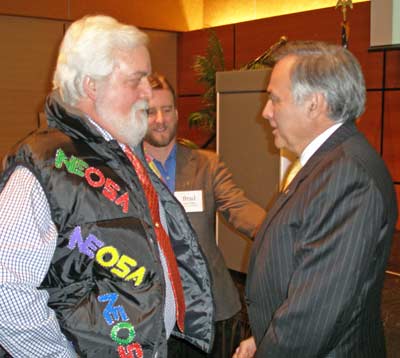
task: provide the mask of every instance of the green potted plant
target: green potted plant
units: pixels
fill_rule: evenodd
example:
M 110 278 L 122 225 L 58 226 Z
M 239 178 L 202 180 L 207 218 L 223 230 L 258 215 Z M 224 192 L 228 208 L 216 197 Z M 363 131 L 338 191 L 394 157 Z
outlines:
M 209 138 L 201 147 L 205 148 L 215 139 L 216 127 L 216 93 L 215 86 L 216 72 L 225 70 L 224 56 L 221 44 L 214 30 L 209 30 L 209 38 L 205 56 L 197 55 L 194 60 L 193 69 L 196 75 L 198 81 L 204 85 L 205 91 L 202 96 L 202 100 L 203 108 L 190 114 L 188 119 L 189 123 L 189 127 L 194 127 L 203 128 L 209 131 L 211 134 Z
M 199 55 L 195 56 L 194 60 L 193 69 L 198 81 L 204 85 L 205 91 L 202 96 L 202 101 L 203 107 L 199 110 L 190 114 L 188 119 L 189 123 L 189 127 L 196 127 L 208 130 L 211 134 L 207 141 L 200 147 L 205 148 L 213 142 L 216 136 L 216 89 L 215 85 L 216 79 L 216 72 L 225 70 L 224 54 L 221 43 L 214 30 L 209 30 L 209 35 L 208 44 L 205 56 Z M 249 70 L 272 66 L 273 61 L 272 56 L 273 52 L 287 42 L 287 38 L 283 35 L 279 40 L 269 48 L 262 54 L 242 67 L 240 70 Z

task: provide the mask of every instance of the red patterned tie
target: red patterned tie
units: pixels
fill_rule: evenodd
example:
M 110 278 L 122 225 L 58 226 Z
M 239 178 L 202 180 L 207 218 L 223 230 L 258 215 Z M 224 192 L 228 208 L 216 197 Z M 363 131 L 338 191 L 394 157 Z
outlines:
M 185 304 L 184 295 L 180 276 L 174 252 L 171 245 L 170 240 L 161 223 L 159 213 L 159 205 L 158 196 L 143 165 L 140 161 L 126 145 L 125 149 L 125 153 L 132 164 L 137 174 L 143 188 L 151 214 L 158 243 L 162 250 L 167 262 L 169 279 L 171 283 L 176 304 L 176 317 L 178 327 L 182 333 L 184 330 Z

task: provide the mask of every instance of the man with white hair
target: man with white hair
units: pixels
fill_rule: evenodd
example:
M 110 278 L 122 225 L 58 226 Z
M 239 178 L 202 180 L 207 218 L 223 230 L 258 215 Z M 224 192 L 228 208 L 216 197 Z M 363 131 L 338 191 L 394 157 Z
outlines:
M 146 107 L 151 91 L 147 78 L 151 68 L 146 35 L 134 27 L 122 24 L 107 16 L 89 16 L 78 20 L 70 26 L 61 45 L 53 81 L 54 91 L 48 96 L 45 110 L 50 129 L 36 131 L 15 146 L 5 159 L 0 185 L 0 356 L 29 357 L 167 357 L 166 342 L 172 332 L 208 352 L 213 338 L 213 307 L 208 270 L 194 233 L 179 204 L 153 173 L 146 166 L 139 144 L 147 130 Z

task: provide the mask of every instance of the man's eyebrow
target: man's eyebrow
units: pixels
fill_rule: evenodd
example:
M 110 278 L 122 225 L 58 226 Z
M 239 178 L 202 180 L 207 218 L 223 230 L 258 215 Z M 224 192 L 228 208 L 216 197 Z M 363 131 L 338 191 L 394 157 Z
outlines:
M 128 74 L 127 77 L 132 78 L 139 78 L 148 76 L 150 74 L 146 71 L 135 71 L 135 72 Z

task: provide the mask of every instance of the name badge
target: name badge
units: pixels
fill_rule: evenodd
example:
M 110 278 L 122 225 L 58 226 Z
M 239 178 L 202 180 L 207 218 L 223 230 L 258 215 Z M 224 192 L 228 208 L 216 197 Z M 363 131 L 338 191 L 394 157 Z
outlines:
M 203 207 L 203 191 L 201 190 L 194 190 L 190 191 L 176 191 L 174 194 L 177 199 L 182 205 L 184 208 L 186 212 L 203 212 L 204 208 Z

